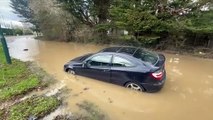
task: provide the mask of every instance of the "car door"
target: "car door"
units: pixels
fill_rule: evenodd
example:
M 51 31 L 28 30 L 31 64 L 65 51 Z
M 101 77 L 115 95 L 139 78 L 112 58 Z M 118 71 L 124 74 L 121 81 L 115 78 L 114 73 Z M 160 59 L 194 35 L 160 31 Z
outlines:
M 103 55 L 98 55 L 94 56 L 91 58 L 87 60 L 86 61 L 84 67 L 79 71 L 79 75 L 81 75 L 92 78 L 100 80 L 109 82 L 110 78 L 110 68 L 111 68 L 110 66 L 112 58 L 112 55 L 109 54 L 105 55 L 101 54 Z
M 111 70 L 111 80 L 110 80 L 112 83 L 122 85 L 126 83 L 126 82 L 134 79 L 134 72 L 133 74 L 132 70 L 135 66 L 134 63 L 133 63 L 127 59 L 123 57 L 115 55 L 113 55 Z

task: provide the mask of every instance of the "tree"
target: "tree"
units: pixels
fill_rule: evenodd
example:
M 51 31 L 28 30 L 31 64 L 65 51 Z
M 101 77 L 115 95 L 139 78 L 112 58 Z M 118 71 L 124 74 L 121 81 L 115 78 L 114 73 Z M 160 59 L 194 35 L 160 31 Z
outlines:
M 14 34 L 17 35 L 23 35 L 23 30 L 22 30 L 18 28 L 14 29 Z
M 103 29 L 103 27 L 102 26 L 108 23 L 109 16 L 109 12 L 108 11 L 110 7 L 111 3 L 112 0 L 56 0 L 60 3 L 59 4 L 61 7 L 69 12 L 75 17 L 83 24 L 85 24 L 89 26 L 94 29 L 95 29 L 96 36 L 99 36 L 99 39 L 103 40 L 104 42 L 107 37 L 107 29 Z
M 94 5 L 94 4 L 92 0 L 58 0 L 61 4 L 62 8 L 66 10 L 76 17 L 77 18 L 83 23 L 92 27 L 93 26 L 97 23 L 97 19 L 95 15 L 94 14 L 94 9 L 93 11 Z
M 110 1 L 112 0 L 58 0 L 59 4 L 66 10 L 71 13 L 83 23 L 88 25 L 92 27 L 97 24 L 101 23 L 105 23 L 107 21 L 108 17 L 108 10 L 110 6 Z
M 26 22 L 30 22 L 30 24 L 33 20 L 33 11 L 30 9 L 29 4 L 29 0 L 11 0 L 11 6 L 14 10 L 14 12 L 16 15 L 17 13 L 19 17 L 24 18 Z
M 156 4 L 158 4 L 158 2 L 154 0 L 145 0 L 142 2 L 139 0 L 127 1 L 129 0 L 118 0 L 114 1 L 110 10 L 110 15 L 112 20 L 111 24 L 114 29 L 118 29 L 122 30 L 123 29 L 128 31 L 129 35 L 135 36 L 136 40 L 145 39 L 148 37 L 151 37 L 151 39 L 156 38 L 158 38 L 158 33 L 160 34 L 166 30 L 163 20 L 159 19 L 158 16 L 156 16 L 155 12 Z M 146 38 L 142 38 L 142 36 L 145 37 L 147 37 Z
M 187 32 L 195 28 L 195 24 L 198 18 L 201 19 L 200 15 L 203 15 L 212 9 L 212 4 L 211 0 L 199 0 L 197 1 L 191 0 L 142 0 L 144 1 L 138 0 L 131 0 L 133 1 L 125 0 L 114 0 L 110 9 L 111 22 L 110 24 L 112 28 L 119 29 L 127 30 L 129 34 L 135 36 L 135 38 L 143 43 L 145 39 L 145 43 L 151 43 L 153 40 L 153 36 L 157 40 L 167 40 L 176 46 L 182 46 L 187 38 L 185 37 Z M 211 18 L 209 13 L 206 17 L 208 16 L 210 19 L 204 21 L 204 18 L 202 17 L 203 22 L 196 25 L 196 27 L 207 31 L 212 33 L 210 29 L 207 29 L 201 26 L 203 23 L 210 24 Z M 164 39 L 168 37 L 170 39 Z M 206 11 L 202 9 L 207 9 Z
M 32 10 L 34 14 L 33 19 L 37 21 L 37 25 L 39 26 L 39 29 L 45 39 L 52 40 L 65 41 L 69 41 L 74 39 L 72 39 L 73 35 L 73 32 L 78 24 L 79 20 L 77 22 L 74 17 L 66 11 L 62 10 L 61 8 L 56 6 L 54 0 L 30 0 L 30 7 Z
M 10 5 L 13 9 L 15 11 L 12 11 L 20 17 L 24 19 L 24 22 L 28 22 L 34 25 L 35 27 L 36 32 L 40 31 L 39 30 L 38 22 L 34 19 L 34 15 L 35 15 L 33 11 L 30 7 L 30 5 L 29 0 L 11 0 L 11 5 Z

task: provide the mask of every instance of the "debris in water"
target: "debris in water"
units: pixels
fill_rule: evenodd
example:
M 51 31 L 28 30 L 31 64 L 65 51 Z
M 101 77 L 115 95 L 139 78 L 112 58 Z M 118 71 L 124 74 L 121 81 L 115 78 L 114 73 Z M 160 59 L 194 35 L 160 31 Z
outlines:
M 113 103 L 113 102 L 109 97 L 108 99 L 109 103 Z
M 78 94 L 74 94 L 73 97 L 78 97 L 80 95 Z
M 89 90 L 89 88 L 85 88 L 82 90 L 86 90 L 84 91 Z
M 30 49 L 25 49 L 22 51 L 28 51 Z

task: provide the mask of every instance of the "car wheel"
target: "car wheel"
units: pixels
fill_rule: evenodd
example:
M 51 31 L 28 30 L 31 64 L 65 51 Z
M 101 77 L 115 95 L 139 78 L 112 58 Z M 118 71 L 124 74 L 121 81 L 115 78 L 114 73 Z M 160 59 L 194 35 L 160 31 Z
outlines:
M 75 75 L 75 71 L 73 69 L 69 69 L 66 71 L 70 74 L 71 74 Z
M 140 85 L 136 83 L 132 82 L 130 82 L 126 84 L 125 87 L 136 91 L 144 91 L 144 88 Z

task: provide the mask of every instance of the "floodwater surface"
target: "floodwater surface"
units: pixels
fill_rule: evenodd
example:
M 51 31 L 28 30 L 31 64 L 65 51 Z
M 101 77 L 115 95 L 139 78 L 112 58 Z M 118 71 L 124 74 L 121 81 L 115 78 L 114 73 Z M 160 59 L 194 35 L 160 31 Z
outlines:
M 66 74 L 63 70 L 63 65 L 72 58 L 88 53 L 94 53 L 107 46 L 105 46 L 90 44 L 70 43 L 66 43 L 46 41 L 41 41 L 35 40 L 32 36 L 18 37 L 7 38 L 11 56 L 25 61 L 30 60 L 37 62 L 43 69 L 57 78 L 59 83 L 64 83 L 69 90 L 67 100 L 69 111 L 78 111 L 76 104 L 82 101 L 87 100 L 97 105 L 102 111 L 106 113 L 109 119 L 114 120 L 171 120 L 213 120 L 213 116 L 212 112 L 213 108 L 213 60 L 197 58 L 188 56 L 169 54 L 165 54 L 167 61 L 166 60 L 167 79 L 164 87 L 160 92 L 152 93 L 137 92 L 115 85 L 91 79 L 83 77 Z

